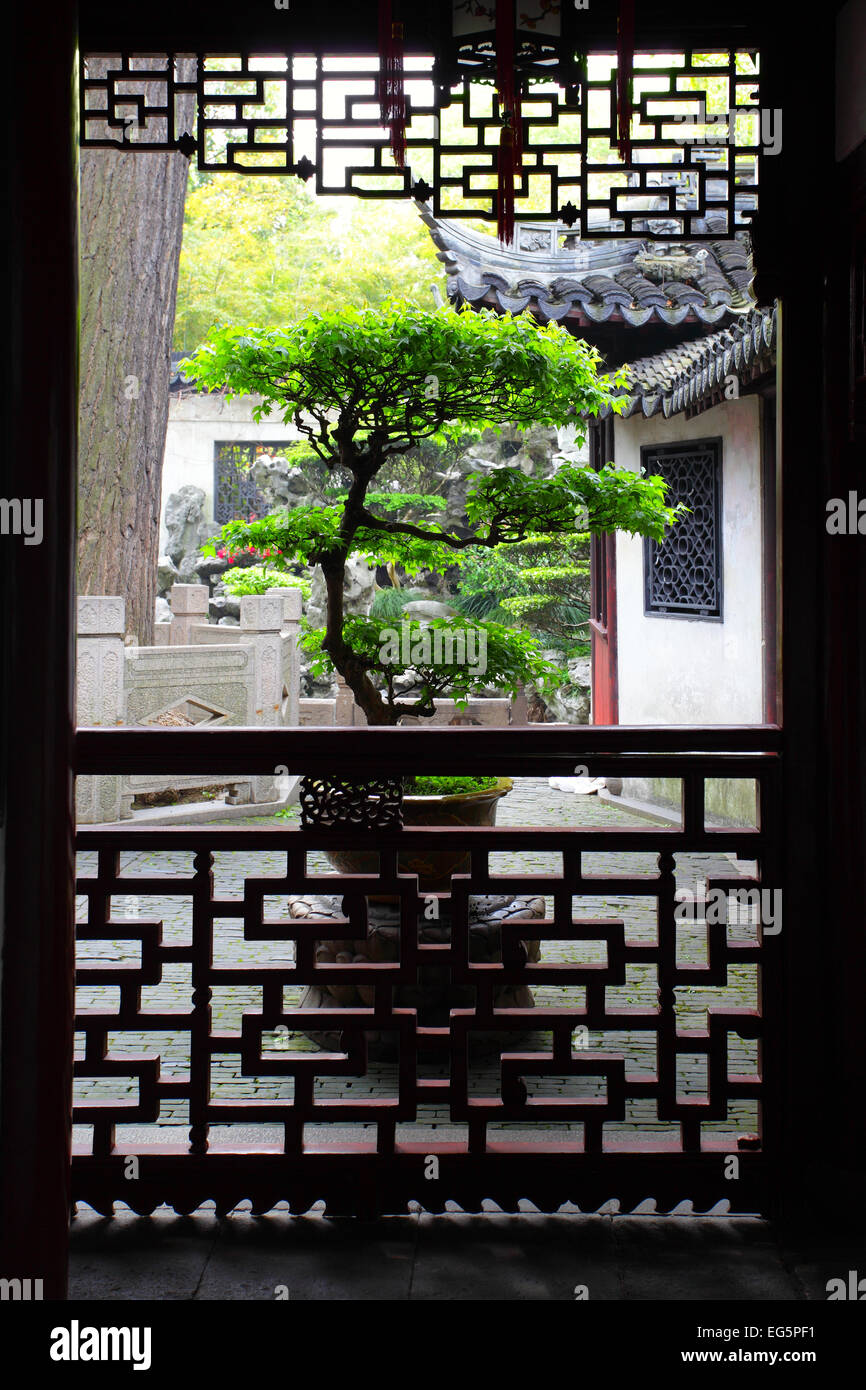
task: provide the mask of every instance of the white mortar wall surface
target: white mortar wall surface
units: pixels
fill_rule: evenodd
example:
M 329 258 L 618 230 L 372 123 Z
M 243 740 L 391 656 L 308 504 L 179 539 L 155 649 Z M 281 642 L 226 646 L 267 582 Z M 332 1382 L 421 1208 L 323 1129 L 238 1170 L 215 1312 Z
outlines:
M 214 522 L 214 446 L 216 441 L 247 442 L 284 440 L 287 445 L 298 441 L 301 436 L 291 427 L 285 425 L 276 413 L 257 423 L 252 418 L 252 409 L 259 401 L 257 395 L 227 400 L 220 394 L 200 395 L 186 392 L 170 399 L 163 467 L 160 530 L 160 553 L 164 553 L 166 542 L 164 516 L 166 499 L 186 484 L 201 488 L 206 494 L 205 521 Z
M 689 421 L 682 415 L 667 420 L 638 417 L 615 421 L 615 454 L 617 464 L 639 472 L 641 446 L 722 437 L 722 507 L 723 621 L 644 615 L 643 540 L 620 533 L 616 538 L 619 677 L 619 719 L 622 724 L 675 724 L 758 723 L 763 721 L 762 600 L 762 530 L 760 486 L 760 400 L 754 395 L 719 405 Z

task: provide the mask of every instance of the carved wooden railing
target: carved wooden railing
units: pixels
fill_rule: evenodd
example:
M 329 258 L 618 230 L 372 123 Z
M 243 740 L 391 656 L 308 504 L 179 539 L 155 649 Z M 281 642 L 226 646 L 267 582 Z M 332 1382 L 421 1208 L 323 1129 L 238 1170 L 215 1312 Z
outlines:
M 76 840 L 85 861 L 77 889 L 87 912 L 79 926 L 79 988 L 101 992 L 77 1017 L 79 1083 L 92 1088 L 76 1105 L 73 1196 L 107 1212 L 116 1200 L 146 1212 L 163 1202 L 185 1212 L 212 1198 L 223 1211 L 248 1198 L 257 1212 L 286 1200 L 296 1212 L 323 1198 L 336 1213 L 404 1212 L 410 1200 L 439 1211 L 450 1199 L 471 1210 L 488 1198 L 511 1210 L 524 1198 L 548 1211 L 569 1200 L 588 1211 L 613 1198 L 626 1210 L 651 1197 L 666 1211 L 686 1199 L 703 1211 L 726 1199 L 734 1211 L 772 1211 L 781 1100 L 778 1017 L 785 937 L 776 924 L 720 922 L 691 902 L 705 889 L 721 902 L 732 889 L 778 891 L 782 886 L 777 840 L 781 732 L 776 728 L 539 728 L 524 731 L 463 729 L 80 731 L 74 761 L 79 774 L 133 772 L 263 774 L 282 764 L 295 774 L 388 778 L 406 771 L 546 776 L 586 767 L 593 776 L 681 778 L 680 824 L 645 819 L 624 829 L 509 827 L 364 830 L 215 824 L 81 829 Z M 470 899 L 495 895 L 546 898 L 553 909 L 543 919 L 519 909 L 498 924 L 499 958 L 479 960 L 471 948 Z M 754 779 L 759 809 L 754 828 L 711 828 L 705 823 L 704 781 L 717 777 Z M 434 965 L 474 1001 L 431 1023 L 392 999 Z M 419 893 L 416 878 L 398 871 L 398 853 L 468 849 L 471 864 L 443 896 Z M 364 946 L 374 899 L 395 898 L 392 959 L 336 958 L 319 944 L 340 939 Z M 306 857 L 334 847 L 376 849 L 379 874 L 326 877 Z M 213 855 L 254 851 L 276 856 L 266 872 L 249 873 L 233 893 L 214 880 Z M 580 900 L 602 897 L 654 907 L 655 929 L 634 931 L 619 916 L 580 911 Z M 302 1011 L 290 996 L 298 987 L 359 989 L 362 1005 Z M 167 931 L 148 898 L 189 904 L 189 932 Z M 555 855 L 555 871 L 498 870 L 488 857 Z M 160 988 L 173 971 L 184 974 L 179 1008 L 149 1004 L 147 991 Z M 643 872 L 598 873 L 599 855 L 644 855 Z M 451 928 L 431 945 L 421 930 L 435 898 Z M 398 1039 L 394 1062 L 368 1060 L 370 1037 Z M 503 989 L 530 987 L 535 1008 L 500 1007 Z M 305 916 L 275 915 L 267 900 L 309 898 Z M 159 1037 L 169 1035 L 186 1060 L 174 1073 L 161 1055 Z M 140 907 L 133 920 L 112 918 L 112 900 L 133 895 Z M 214 1019 L 214 995 L 232 998 L 236 1016 L 229 1027 Z M 139 943 L 131 962 L 103 959 L 111 942 Z M 133 1099 L 99 1093 L 119 1077 L 138 1083 Z M 316 894 L 344 897 L 335 917 L 317 909 Z M 150 867 L 124 865 L 128 855 L 172 856 Z M 337 1044 L 317 1051 L 306 1035 L 336 1035 Z M 224 931 L 233 932 L 234 958 L 219 956 Z M 697 1081 L 683 1091 L 683 1059 L 688 1055 Z M 227 1056 L 237 1059 L 233 1074 L 214 1083 Z M 736 1002 L 729 997 L 733 977 L 749 978 Z M 419 1107 L 440 1117 L 418 1132 Z M 135 1141 L 116 1139 L 118 1125 L 135 1126 Z M 691 1027 L 683 1028 L 682 1000 L 693 1000 Z M 475 1062 L 475 1045 L 487 1036 L 487 1061 Z

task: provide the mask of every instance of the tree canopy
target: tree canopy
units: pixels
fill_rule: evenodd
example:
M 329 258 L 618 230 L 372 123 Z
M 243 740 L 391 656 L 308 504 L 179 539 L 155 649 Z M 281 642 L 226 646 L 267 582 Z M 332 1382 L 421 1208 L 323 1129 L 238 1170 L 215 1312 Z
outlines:
M 277 407 L 324 460 L 339 464 L 344 443 L 366 437 L 366 454 L 382 459 L 406 451 L 424 438 L 451 433 L 457 428 L 499 426 L 506 420 L 519 426 L 577 424 L 580 444 L 585 440 L 584 415 L 597 415 L 604 407 L 621 408 L 615 391 L 625 378 L 600 376 L 600 353 L 555 324 L 538 325 L 532 318 L 496 315 L 492 310 L 421 309 L 401 301 L 375 309 L 352 307 L 311 314 L 300 322 L 278 329 L 233 326 L 213 329 L 195 354 L 182 364 L 186 374 L 208 388 L 225 388 L 227 396 L 255 394 L 262 398 L 252 412 L 257 420 Z
M 296 322 L 324 305 L 339 310 L 352 306 L 375 306 L 397 295 L 422 305 L 432 304 L 431 285 L 444 289 L 444 272 L 429 236 L 411 204 L 397 206 L 369 200 L 317 198 L 304 184 L 293 178 L 245 178 L 229 173 L 205 174 L 192 169 L 184 222 L 174 339 L 176 351 L 190 350 L 217 324 L 252 322 L 273 328 Z
M 182 369 L 203 386 L 260 397 L 252 413 L 258 418 L 276 407 L 332 471 L 352 478 L 347 491 L 328 505 L 283 508 L 260 520 L 230 522 L 221 532 L 227 550 L 250 549 L 278 569 L 299 561 L 322 566 L 328 594 L 327 626 L 319 648 L 345 678 L 371 722 L 394 722 L 402 713 L 429 714 L 432 677 L 414 705 L 396 700 L 389 662 L 372 654 L 374 629 L 346 621 L 343 610 L 344 563 L 352 552 L 400 564 L 410 573 L 449 566 L 462 551 L 519 542 L 532 535 L 563 536 L 620 529 L 661 540 L 682 509 L 666 506 L 664 481 L 608 466 L 600 470 L 564 463 L 551 478 L 533 478 L 506 466 L 472 479 L 465 509 L 471 531 L 450 529 L 433 515 L 416 520 L 406 517 L 405 499 L 370 490 L 384 464 L 424 440 L 501 424 L 559 426 L 572 422 L 582 444 L 588 419 L 606 409 L 621 412 L 623 375 L 601 375 L 599 353 L 555 324 L 540 326 L 533 319 L 444 307 L 425 311 L 410 303 L 392 303 L 375 310 L 355 307 L 315 314 L 282 329 L 231 326 L 215 329 Z M 524 635 L 504 628 L 495 634 L 502 674 L 532 667 Z M 386 679 L 386 699 L 370 675 L 375 672 Z

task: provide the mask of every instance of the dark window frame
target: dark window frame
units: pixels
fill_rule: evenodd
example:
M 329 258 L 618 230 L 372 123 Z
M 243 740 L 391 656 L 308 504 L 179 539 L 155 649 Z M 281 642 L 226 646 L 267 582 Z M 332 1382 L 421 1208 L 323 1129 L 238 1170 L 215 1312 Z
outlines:
M 650 539 L 644 539 L 643 548 L 644 611 L 645 617 L 719 623 L 724 622 L 723 550 L 723 436 L 714 436 L 705 438 L 684 440 L 673 443 L 643 445 L 640 450 L 641 471 L 647 475 L 658 473 L 665 477 L 664 463 L 666 459 L 675 459 L 701 450 L 712 454 L 713 486 L 712 506 L 713 520 L 713 547 L 712 560 L 716 601 L 712 608 L 702 607 L 694 602 L 670 603 L 663 604 L 653 594 L 653 567 L 660 545 Z M 665 545 L 675 533 L 672 529 L 661 544 Z M 681 525 L 689 526 L 689 519 L 687 515 Z
M 257 456 L 264 453 L 284 453 L 287 445 L 296 441 L 282 441 L 258 440 L 214 440 L 214 452 L 213 475 L 214 479 L 213 498 L 214 522 L 221 525 L 238 518 L 220 515 L 223 510 L 221 495 L 221 466 L 225 461 L 222 451 L 229 450 L 246 451 L 250 468 Z M 264 505 L 264 500 L 256 488 L 257 495 L 261 500 L 259 506 Z M 257 515 L 264 514 L 256 511 Z

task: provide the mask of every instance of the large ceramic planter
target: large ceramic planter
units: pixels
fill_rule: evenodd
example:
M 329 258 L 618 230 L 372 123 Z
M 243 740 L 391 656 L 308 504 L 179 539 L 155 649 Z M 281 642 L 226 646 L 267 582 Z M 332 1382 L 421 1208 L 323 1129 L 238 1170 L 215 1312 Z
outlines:
M 443 826 L 491 826 L 495 824 L 498 801 L 512 789 L 512 780 L 503 776 L 493 787 L 484 790 L 446 795 L 405 795 L 402 802 L 404 827 Z M 420 849 L 400 853 L 398 860 L 399 873 L 418 874 L 420 893 L 448 891 L 452 874 L 469 872 L 470 856 L 468 850 L 453 850 L 446 852 Z M 373 850 L 326 850 L 329 861 L 338 871 L 350 874 L 376 874 L 378 867 L 378 854 Z

